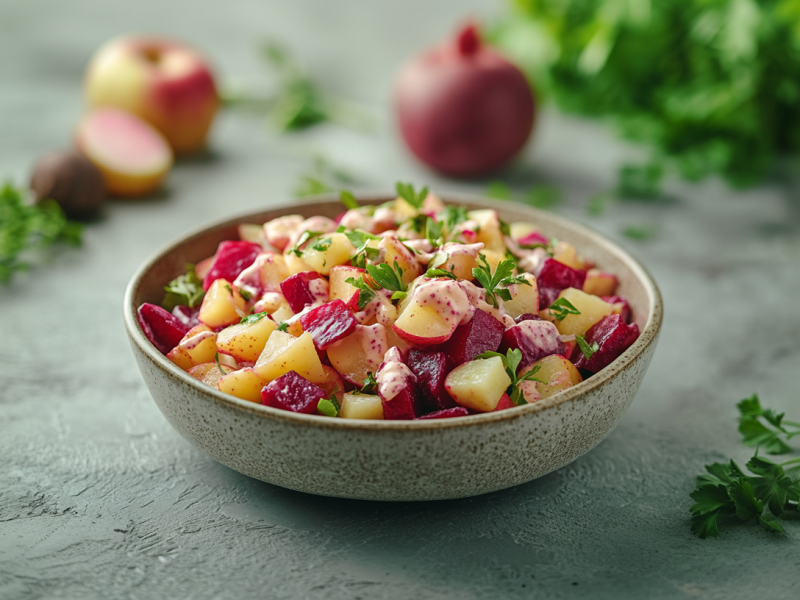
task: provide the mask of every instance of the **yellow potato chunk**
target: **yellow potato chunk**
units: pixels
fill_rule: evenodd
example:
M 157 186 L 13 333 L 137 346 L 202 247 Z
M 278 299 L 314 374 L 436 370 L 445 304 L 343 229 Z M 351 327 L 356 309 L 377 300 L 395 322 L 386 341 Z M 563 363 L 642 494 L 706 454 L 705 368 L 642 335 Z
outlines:
M 254 362 L 258 359 L 273 331 L 277 328 L 277 324 L 267 316 L 256 318 L 252 316 L 246 318 L 241 322 L 228 327 L 217 334 L 216 345 L 219 352 L 230 355 L 241 361 Z
M 216 334 L 207 326 L 201 324 L 190 329 L 184 336 L 179 343 L 167 356 L 170 360 L 184 370 L 188 370 L 193 367 L 205 363 L 212 362 L 216 353 Z
M 487 250 L 493 250 L 504 253 L 506 247 L 500 227 L 499 218 L 496 211 L 492 209 L 469 211 L 467 214 L 468 218 L 477 222 L 479 226 L 476 241 L 484 243 Z
M 290 274 L 284 257 L 279 254 L 271 253 L 262 259 L 259 274 L 264 291 L 280 292 L 280 286 L 281 282 L 288 278 Z
M 247 367 L 242 369 L 230 372 L 224 375 L 218 380 L 217 385 L 218 390 L 250 402 L 261 403 L 261 390 L 268 382 L 257 372 L 251 368 Z
M 313 383 L 322 383 L 327 380 L 310 334 L 305 332 L 299 338 L 287 333 L 276 330 L 271 335 L 265 347 L 253 368 L 269 382 L 292 370 Z
M 300 257 L 292 253 L 285 253 L 283 256 L 288 273 L 289 276 L 297 273 L 314 271 L 315 270 Z
M 510 301 L 503 301 L 503 305 L 507 313 L 513 318 L 527 313 L 538 314 L 539 310 L 539 297 L 536 279 L 532 274 L 526 273 L 523 276 L 531 285 L 518 284 L 514 284 L 508 287 L 512 297 Z
M 364 269 L 348 266 L 336 266 L 331 269 L 329 281 L 329 300 L 342 299 L 346 304 L 359 289 L 345 281 L 350 278 L 358 279 L 366 273 Z
M 407 285 L 422 274 L 422 269 L 413 252 L 405 246 L 396 237 L 390 236 L 384 236 L 378 244 L 378 248 L 382 250 L 382 261 L 393 267 L 395 261 L 397 261 L 399 267 L 403 272 L 403 282 Z
M 559 242 L 554 249 L 553 256 L 554 259 L 574 269 L 584 269 L 585 267 L 584 263 L 579 259 L 575 247 L 567 242 Z
M 511 380 L 505 370 L 504 363 L 500 357 L 496 356 L 488 359 L 480 359 L 464 363 L 449 373 L 445 381 L 445 389 L 458 404 L 482 412 L 492 412 L 510 384 Z
M 546 383 L 535 382 L 539 393 L 540 398 L 546 398 L 571 387 L 579 383 L 583 380 L 577 368 L 568 360 L 560 355 L 551 355 L 541 359 L 533 364 L 531 368 L 538 366 L 540 368 L 534 377 Z
M 356 249 L 344 233 L 334 233 L 321 236 L 310 243 L 303 252 L 302 259 L 315 271 L 326 276 L 330 274 L 333 267 L 343 265 L 349 262 Z
M 220 371 L 215 362 L 210 362 L 195 366 L 188 370 L 188 374 L 205 384 L 216 389 L 218 381 L 224 374 Z
M 345 393 L 341 405 L 340 417 L 345 418 L 359 419 L 384 420 L 383 406 L 380 397 L 376 395 L 362 394 L 353 394 Z
M 559 293 L 559 298 L 565 298 L 581 313 L 577 315 L 570 314 L 561 321 L 555 321 L 556 327 L 561 335 L 584 335 L 588 329 L 605 317 L 612 313 L 612 306 L 596 296 L 591 295 L 575 288 L 567 288 Z
M 515 240 L 518 240 L 525 237 L 531 233 L 538 231 L 538 228 L 535 224 L 527 222 L 514 222 L 509 225 L 510 237 Z
M 244 314 L 244 301 L 239 294 L 234 294 L 232 285 L 224 279 L 217 279 L 211 285 L 205 295 L 197 318 L 204 324 L 214 329 L 239 322 Z
M 616 276 L 596 269 L 590 269 L 587 273 L 583 288 L 585 293 L 600 296 L 613 296 L 619 281 Z

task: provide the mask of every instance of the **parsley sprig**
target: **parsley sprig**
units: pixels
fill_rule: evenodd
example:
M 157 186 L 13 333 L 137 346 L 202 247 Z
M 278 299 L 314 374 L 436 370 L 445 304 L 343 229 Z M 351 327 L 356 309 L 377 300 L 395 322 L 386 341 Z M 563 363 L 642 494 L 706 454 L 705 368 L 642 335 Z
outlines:
M 403 271 L 395 259 L 393 266 L 383 263 L 376 265 L 366 264 L 366 270 L 376 285 L 373 289 L 386 289 L 394 292 L 390 299 L 395 300 L 405 298 L 407 294 L 407 287 L 403 280 Z
M 429 278 L 447 278 L 457 280 L 457 276 L 452 272 L 444 269 L 438 268 L 430 268 L 424 275 L 424 277 Z
M 186 273 L 175 278 L 164 287 L 165 295 L 161 303 L 162 307 L 170 311 L 180 304 L 192 308 L 199 305 L 202 301 L 205 295 L 205 291 L 202 286 L 202 282 L 196 273 L 194 265 L 186 264 Z
M 375 260 L 380 254 L 380 250 L 369 246 L 371 240 L 377 240 L 381 238 L 362 231 L 346 231 L 341 226 L 336 232 L 343 232 L 356 249 L 350 260 L 352 265 L 361 268 L 365 268 L 367 261 Z
M 512 297 L 510 291 L 504 288 L 513 284 L 521 284 L 530 286 L 532 284 L 523 276 L 512 276 L 516 265 L 513 259 L 506 259 L 500 262 L 493 274 L 491 267 L 483 254 L 479 254 L 478 261 L 478 267 L 472 269 L 472 275 L 481 283 L 486 293 L 488 303 L 495 307 L 498 307 L 498 295 L 502 300 L 510 301 Z
M 277 326 L 277 331 L 286 332 L 288 332 L 288 323 L 284 321 L 281 321 Z
M 428 186 L 423 187 L 417 194 L 412 183 L 397 182 L 396 187 L 397 194 L 412 206 L 418 210 L 422 208 L 424 201 L 428 194 Z
M 304 231 L 301 235 L 297 242 L 288 252 L 296 255 L 301 257 L 302 253 L 301 247 L 308 242 L 314 238 L 322 234 L 322 232 L 308 231 Z
M 241 319 L 240 324 L 252 325 L 258 322 L 263 318 L 268 317 L 268 312 L 264 311 L 265 312 L 256 313 L 246 316 Z
M 743 443 L 748 446 L 762 447 L 767 454 L 777 455 L 791 452 L 792 448 L 784 440 L 790 440 L 795 436 L 800 434 L 800 423 L 784 420 L 785 413 L 776 414 L 773 410 L 761 408 L 759 396 L 755 394 L 749 398 L 743 400 L 737 405 L 740 415 L 738 431 L 743 435 Z M 795 430 L 790 432 L 787 428 Z
M 340 193 L 340 200 L 343 205 L 348 209 L 358 209 L 359 207 L 354 195 L 350 191 L 346 190 L 342 190 Z
M 376 295 L 375 293 L 365 281 L 363 276 L 356 278 L 350 277 L 344 280 L 345 282 L 359 289 L 358 306 L 359 311 L 363 311 Z
M 522 352 L 518 349 L 508 349 L 506 355 L 496 352 L 488 351 L 483 353 L 476 358 L 481 359 L 485 359 L 493 357 L 501 357 L 506 371 L 511 380 L 511 383 L 506 392 L 511 400 L 516 405 L 527 404 L 519 384 L 525 381 L 533 381 L 546 383 L 535 377 L 540 369 L 539 365 L 528 371 L 521 376 L 517 377 L 517 369 L 522 359 Z
M 565 298 L 559 298 L 551 304 L 548 309 L 557 321 L 562 321 L 569 315 L 579 315 L 581 314 L 571 302 Z
M 587 360 L 590 360 L 595 352 L 599 351 L 599 344 L 595 340 L 591 345 L 586 341 L 585 337 L 580 335 L 576 335 L 575 339 L 578 346 L 581 351 Z
M 361 394 L 377 394 L 378 390 L 378 384 L 372 371 L 368 371 L 367 376 L 364 380 L 364 384 L 360 391 Z
M 335 396 L 326 399 L 324 398 L 319 400 L 317 407 L 318 411 L 329 417 L 338 417 L 341 410 L 341 406 Z
M 468 220 L 467 211 L 465 207 L 461 206 L 448 205 L 437 214 L 438 221 L 444 223 L 448 237 L 452 236 L 457 225 L 467 220 Z
M 438 248 L 444 244 L 444 235 L 443 233 L 444 223 L 435 221 L 433 218 L 427 217 L 425 233 L 428 240 L 434 248 Z

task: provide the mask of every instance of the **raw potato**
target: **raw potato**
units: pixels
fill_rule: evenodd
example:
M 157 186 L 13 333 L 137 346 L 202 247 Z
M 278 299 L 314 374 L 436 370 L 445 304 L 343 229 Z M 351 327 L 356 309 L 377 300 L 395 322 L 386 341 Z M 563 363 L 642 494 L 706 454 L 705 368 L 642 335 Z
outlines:
M 380 397 L 376 395 L 362 394 L 353 394 L 345 393 L 341 405 L 340 417 L 345 418 L 359 419 L 384 420 L 383 406 Z
M 276 330 L 272 334 L 253 368 L 269 382 L 274 380 L 290 371 L 294 371 L 301 376 L 315 384 L 322 384 L 327 380 L 311 337 L 309 333 L 304 333 L 298 338 L 290 334 Z
M 496 356 L 488 359 L 479 359 L 462 364 L 449 373 L 445 381 L 445 389 L 458 404 L 482 412 L 489 412 L 494 410 L 511 382 L 500 357 Z
M 247 367 L 224 375 L 217 381 L 217 389 L 223 392 L 248 401 L 257 403 L 261 403 L 261 390 L 268 382 L 257 372 L 251 368 Z
M 582 314 L 576 315 L 570 314 L 561 321 L 554 321 L 560 334 L 565 335 L 584 335 L 589 328 L 603 318 L 611 314 L 613 307 L 598 297 L 586 293 L 575 288 L 567 288 L 559 293 L 559 298 L 565 298 Z

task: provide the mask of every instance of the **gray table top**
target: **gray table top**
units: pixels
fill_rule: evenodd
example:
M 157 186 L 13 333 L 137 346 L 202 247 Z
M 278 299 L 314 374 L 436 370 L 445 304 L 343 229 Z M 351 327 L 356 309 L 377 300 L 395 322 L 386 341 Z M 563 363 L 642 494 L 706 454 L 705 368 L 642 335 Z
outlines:
M 560 186 L 567 196 L 557 212 L 586 223 L 627 247 L 651 270 L 665 296 L 666 316 L 659 348 L 637 398 L 619 426 L 595 449 L 565 468 L 528 484 L 476 498 L 434 503 L 385 504 L 314 497 L 251 480 L 211 460 L 174 432 L 152 402 L 132 358 L 121 320 L 122 293 L 132 272 L 153 250 L 187 230 L 229 214 L 284 201 L 318 152 L 358 178 L 352 188 L 389 192 L 398 179 L 430 184 L 437 191 L 482 193 L 487 183 L 445 180 L 425 170 L 405 153 L 393 126 L 389 104 L 392 77 L 401 61 L 447 33 L 467 14 L 490 17 L 505 9 L 503 2 L 486 0 L 392 3 L 234 0 L 209 6 L 175 0 L 126 2 L 28 0 L 0 6 L 0 164 L 3 176 L 23 184 L 35 157 L 50 148 L 67 144 L 82 107 L 80 79 L 86 61 L 98 44 L 121 32 L 156 30 L 190 40 L 212 57 L 225 83 L 257 83 L 268 80 L 254 48 L 266 36 L 283 41 L 327 88 L 361 102 L 375 117 L 377 129 L 367 134 L 329 125 L 295 135 L 276 136 L 259 117 L 221 113 L 208 157 L 178 162 L 162 195 L 139 202 L 113 201 L 86 231 L 83 249 L 66 251 L 0 290 L 0 598 L 489 598 L 500 597 L 681 598 L 789 598 L 800 581 L 798 521 L 788 521 L 785 539 L 751 526 L 731 527 L 717 540 L 697 540 L 689 531 L 689 491 L 706 461 L 749 458 L 736 430 L 736 401 L 757 391 L 767 405 L 796 414 L 800 324 L 796 311 L 800 288 L 800 209 L 793 180 L 777 176 L 755 189 L 736 193 L 717 180 L 694 185 L 670 182 L 671 202 L 657 205 L 619 204 L 594 219 L 584 210 L 588 197 L 611 184 L 616 165 L 643 152 L 619 142 L 602 126 L 544 111 L 534 140 L 519 163 L 500 176 L 521 192 L 537 182 Z M 657 221 L 659 234 L 648 242 L 634 242 L 620 235 L 624 225 Z

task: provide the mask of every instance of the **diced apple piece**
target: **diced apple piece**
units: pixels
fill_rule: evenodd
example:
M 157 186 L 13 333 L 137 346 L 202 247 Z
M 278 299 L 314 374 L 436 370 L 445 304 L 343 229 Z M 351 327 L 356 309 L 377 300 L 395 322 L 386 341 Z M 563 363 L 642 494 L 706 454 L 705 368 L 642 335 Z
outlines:
M 536 382 L 539 393 L 541 399 L 547 398 L 555 394 L 580 383 L 583 379 L 578 370 L 571 362 L 562 356 L 554 354 L 546 357 L 536 362 L 532 367 L 539 366 L 539 370 L 536 375 L 536 378 L 546 383 Z
M 327 354 L 332 366 L 340 373 L 345 380 L 359 387 L 363 386 L 369 372 L 376 373 L 382 362 L 385 355 L 389 348 L 384 326 L 379 324 L 369 326 L 359 325 L 351 335 L 331 345 L 327 350 Z
M 585 270 L 585 265 L 579 258 L 576 250 L 574 246 L 568 242 L 560 241 L 553 250 L 553 259 L 576 270 Z
M 620 315 L 613 314 L 604 318 L 590 328 L 585 335 L 586 342 L 591 346 L 595 343 L 599 344 L 597 349 L 588 360 L 579 347 L 574 349 L 571 359 L 576 366 L 595 373 L 604 368 L 619 356 L 635 341 L 639 334 L 639 329 L 636 324 L 628 325 Z
M 569 314 L 561 321 L 556 321 L 556 326 L 562 335 L 584 335 L 589 328 L 603 318 L 611 314 L 613 308 L 600 298 L 586 293 L 578 289 L 568 288 L 559 293 L 559 298 L 566 298 L 581 314 Z
M 615 275 L 601 271 L 598 269 L 590 269 L 587 274 L 582 290 L 586 293 L 598 296 L 612 296 L 617 288 L 618 280 Z
M 466 323 L 459 325 L 455 330 L 449 340 L 442 344 L 440 350 L 445 353 L 449 360 L 449 364 L 455 366 L 471 361 L 481 354 L 488 351 L 497 351 L 503 339 L 504 327 L 496 318 L 479 309 L 475 309 L 472 318 Z
M 327 302 L 329 298 L 329 289 L 328 282 L 318 273 L 314 271 L 295 273 L 281 283 L 281 290 L 292 310 L 296 313 L 300 312 L 306 307 L 321 302 Z
M 358 324 L 352 313 L 342 300 L 335 300 L 314 308 L 299 317 L 304 331 L 310 332 L 317 349 L 325 350 L 334 343 L 352 334 Z
M 235 294 L 230 283 L 224 279 L 216 279 L 211 285 L 205 295 L 198 316 L 199 321 L 213 329 L 240 322 L 243 315 L 244 301 L 239 294 Z
M 258 359 L 273 331 L 277 328 L 277 324 L 265 314 L 247 316 L 242 322 L 229 326 L 218 333 L 216 341 L 216 345 L 219 352 L 233 356 L 239 361 L 254 362 Z
M 480 359 L 465 363 L 450 372 L 445 381 L 445 387 L 447 391 L 459 405 L 481 412 L 489 412 L 495 409 L 511 382 L 500 357 L 496 356 L 488 359 Z
M 185 371 L 195 366 L 213 361 L 216 354 L 216 333 L 205 325 L 201 324 L 188 331 L 179 344 L 166 356 Z
M 243 270 L 250 266 L 263 251 L 260 245 L 245 241 L 223 241 L 219 245 L 211 267 L 203 280 L 203 288 L 208 290 L 213 282 L 218 279 L 224 279 L 228 282 L 233 282 Z
M 378 248 L 381 249 L 381 261 L 393 266 L 396 260 L 399 267 L 403 272 L 403 282 L 407 285 L 422 274 L 422 269 L 413 252 L 409 249 L 393 235 L 387 235 L 382 238 L 378 244 Z
M 167 311 L 159 306 L 144 302 L 137 310 L 137 319 L 142 330 L 145 335 L 157 349 L 165 355 L 176 346 L 187 332 L 189 327 Z
M 508 315 L 514 318 L 526 313 L 537 313 L 539 309 L 539 298 L 537 282 L 535 277 L 532 274 L 526 273 L 522 275 L 530 285 L 520 284 L 514 284 L 508 287 L 510 293 L 512 297 L 511 300 L 503 302 L 503 307 Z
M 289 372 L 293 371 L 313 383 L 321 383 L 327 380 L 310 334 L 305 333 L 298 338 L 288 333 L 276 330 L 271 335 L 265 347 L 253 368 L 268 381 L 272 381 Z
M 448 340 L 471 307 L 465 291 L 455 280 L 428 280 L 415 288 L 413 298 L 394 323 L 394 331 L 402 338 L 412 344 L 421 345 L 431 345 L 443 343 Z
M 132 197 L 148 194 L 158 189 L 172 166 L 173 154 L 169 145 L 162 135 L 149 124 L 128 112 L 112 108 L 99 108 L 90 112 L 78 125 L 75 136 L 77 147 L 101 172 L 108 191 L 114 195 Z
M 601 298 L 612 306 L 612 313 L 621 315 L 623 319 L 626 323 L 631 323 L 632 314 L 630 306 L 627 300 L 620 296 L 615 295 L 613 296 L 601 296 Z
M 321 388 L 292 370 L 266 385 L 261 391 L 262 403 L 267 406 L 283 410 L 308 414 L 316 412 L 318 403 L 324 396 L 324 392 Z
M 425 420 L 469 416 L 469 411 L 464 407 L 459 406 L 440 410 L 430 413 L 415 418 L 415 420 Z
M 218 368 L 215 362 L 209 362 L 192 367 L 187 371 L 189 375 L 207 385 L 216 389 L 218 380 L 225 374 Z
M 383 406 L 381 399 L 378 395 L 360 394 L 353 394 L 345 393 L 341 403 L 340 417 L 344 418 L 374 420 L 384 420 Z
M 405 355 L 411 347 L 412 347 L 410 343 L 403 339 L 394 331 L 393 327 L 387 327 L 386 331 L 388 347 L 398 347 Z
M 267 384 L 267 380 L 253 369 L 248 367 L 238 370 L 232 371 L 224 375 L 218 380 L 217 387 L 218 390 L 250 402 L 261 403 L 262 399 L 261 389 Z
M 522 353 L 521 366 L 529 365 L 548 355 L 555 354 L 562 354 L 565 349 L 563 344 L 560 340 L 558 328 L 552 323 L 544 320 L 527 320 L 504 330 L 500 352 L 504 354 L 510 349 L 519 349 Z
M 455 407 L 455 402 L 445 389 L 445 381 L 448 371 L 448 356 L 443 352 L 428 352 L 412 347 L 407 353 L 407 364 L 416 377 L 422 405 L 426 409 L 435 411 Z
M 313 270 L 328 276 L 333 268 L 349 262 L 356 249 L 344 233 L 333 233 L 317 239 L 307 247 L 305 249 L 302 254 L 302 258 Z
M 496 211 L 492 209 L 473 210 L 467 213 L 468 218 L 478 223 L 477 237 L 475 241 L 484 243 L 486 249 L 505 253 L 505 244 L 502 232 L 501 233 L 499 218 Z

